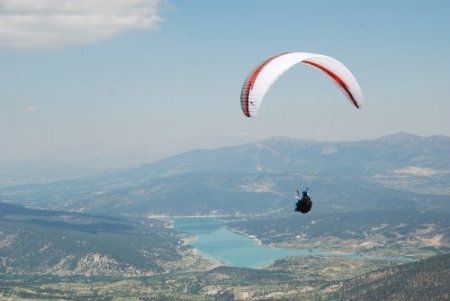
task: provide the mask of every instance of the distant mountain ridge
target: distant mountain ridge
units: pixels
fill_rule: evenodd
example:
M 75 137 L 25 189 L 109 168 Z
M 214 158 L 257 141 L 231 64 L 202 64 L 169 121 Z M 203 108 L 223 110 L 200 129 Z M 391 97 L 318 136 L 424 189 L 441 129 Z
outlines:
M 194 150 L 153 163 L 115 173 L 102 174 L 95 177 L 38 185 L 25 185 L 0 189 L 0 200 L 18 203 L 33 207 L 59 209 L 106 214 L 142 215 L 157 214 L 182 215 L 229 214 L 273 214 L 277 212 L 289 212 L 293 202 L 293 195 L 296 189 L 302 189 L 311 182 L 311 192 L 321 203 L 313 209 L 321 211 L 341 211 L 404 208 L 450 210 L 450 137 L 444 136 L 422 137 L 405 133 L 400 133 L 371 140 L 344 142 L 322 142 L 276 137 L 259 142 L 208 150 Z
M 196 150 L 165 159 L 156 163 L 143 165 L 135 170 L 158 170 L 170 173 L 225 172 L 244 172 L 297 171 L 308 170 L 307 164 L 309 164 L 310 156 L 314 159 L 322 153 L 332 159 L 348 159 L 348 155 L 364 154 L 364 159 L 371 160 L 376 160 L 383 156 L 397 154 L 394 159 L 401 159 L 401 162 L 392 162 L 391 165 L 406 164 L 413 164 L 426 157 L 429 167 L 445 165 L 445 169 L 450 169 L 450 137 L 444 136 L 438 136 L 422 137 L 405 133 L 399 133 L 382 137 L 378 139 L 343 142 L 325 142 L 279 137 L 270 138 L 260 142 L 209 150 Z

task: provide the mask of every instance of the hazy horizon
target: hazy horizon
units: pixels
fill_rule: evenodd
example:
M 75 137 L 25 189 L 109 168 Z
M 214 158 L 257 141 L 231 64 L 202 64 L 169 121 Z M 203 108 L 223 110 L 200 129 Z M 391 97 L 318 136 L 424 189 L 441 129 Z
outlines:
M 406 11 L 403 2 L 379 1 L 373 3 L 321 1 L 312 3 L 300 1 L 266 2 L 262 4 L 258 1 L 196 2 L 144 0 L 111 3 L 107 8 L 98 0 L 63 6 L 52 1 L 42 0 L 36 7 L 22 0 L 13 2 L 0 1 L 0 104 L 0 165 L 11 165 L 40 160 L 101 169 L 114 168 L 153 161 L 197 148 L 212 148 L 249 142 L 277 136 L 318 140 L 351 140 L 372 139 L 400 132 L 406 132 L 421 136 L 442 135 L 450 136 L 448 120 L 450 87 L 448 86 L 450 61 L 444 59 L 450 51 L 450 40 L 445 38 L 449 24 L 450 3 L 443 1 L 430 2 L 410 1 Z M 354 73 L 361 85 L 364 97 L 363 108 L 357 111 L 349 105 L 339 90 L 323 74 L 306 67 L 294 68 L 281 78 L 267 95 L 259 116 L 253 119 L 246 118 L 241 112 L 239 98 L 243 81 L 251 70 L 268 56 L 285 51 L 304 51 L 325 54 L 339 59 Z

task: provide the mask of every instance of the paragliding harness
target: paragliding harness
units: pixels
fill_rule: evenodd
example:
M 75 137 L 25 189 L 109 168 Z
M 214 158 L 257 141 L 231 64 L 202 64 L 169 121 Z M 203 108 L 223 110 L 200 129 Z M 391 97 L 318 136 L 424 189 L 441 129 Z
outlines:
M 300 212 L 304 214 L 309 212 L 310 211 L 312 206 L 312 202 L 310 196 L 309 197 L 307 190 L 309 189 L 305 189 L 302 193 L 302 197 L 300 197 L 300 194 L 298 190 L 297 189 L 297 194 L 296 199 L 297 199 L 295 211 L 298 212 Z

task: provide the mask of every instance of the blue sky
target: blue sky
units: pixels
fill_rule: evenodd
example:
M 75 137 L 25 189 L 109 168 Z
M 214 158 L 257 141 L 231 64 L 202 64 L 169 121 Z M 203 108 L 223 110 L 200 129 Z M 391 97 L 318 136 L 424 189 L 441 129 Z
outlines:
M 278 136 L 314 139 L 349 140 L 373 138 L 401 131 L 422 135 L 450 135 L 448 116 L 450 111 L 450 38 L 450 1 L 285 1 L 233 0 L 159 1 L 155 0 L 115 1 L 96 0 L 86 1 L 43 0 L 33 1 L 35 8 L 26 0 L 13 2 L 0 0 L 0 162 L 46 158 L 75 161 L 92 156 L 108 158 L 126 157 L 149 161 L 180 152 L 201 147 L 209 148 Z M 257 119 L 248 119 L 241 113 L 239 99 L 242 83 L 253 67 L 269 56 L 283 51 L 301 51 L 325 54 L 339 59 L 355 74 L 362 88 L 364 96 L 363 110 L 354 110 L 335 86 L 316 70 L 301 66 L 282 76 L 267 95 Z

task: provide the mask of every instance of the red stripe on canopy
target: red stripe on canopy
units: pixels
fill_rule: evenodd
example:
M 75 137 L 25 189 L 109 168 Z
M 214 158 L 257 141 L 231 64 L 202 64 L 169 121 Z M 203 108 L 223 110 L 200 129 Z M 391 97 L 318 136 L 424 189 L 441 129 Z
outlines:
M 344 80 L 343 80 L 337 75 L 335 73 L 319 64 L 306 60 L 305 59 L 304 63 L 311 65 L 318 68 L 324 72 L 334 80 L 343 90 L 356 108 L 360 108 L 359 104 L 358 103 L 353 95 L 350 91 L 347 85 Z
M 287 53 L 282 53 L 274 56 L 268 59 L 261 64 L 252 71 L 245 82 L 242 90 L 241 97 L 241 103 L 244 114 L 248 117 L 250 117 L 250 114 L 248 106 L 249 99 L 248 99 L 251 88 L 252 89 L 255 82 L 258 76 L 265 66 L 275 59 L 279 57 L 288 53 L 290 52 L 285 52 Z

